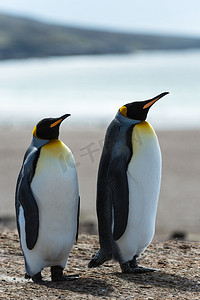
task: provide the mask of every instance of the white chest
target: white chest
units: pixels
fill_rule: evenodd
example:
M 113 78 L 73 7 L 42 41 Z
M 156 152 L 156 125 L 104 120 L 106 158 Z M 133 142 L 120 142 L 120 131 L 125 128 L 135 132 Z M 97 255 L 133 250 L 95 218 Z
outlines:
M 58 141 L 51 144 L 49 143 L 43 147 L 42 147 L 39 159 L 38 160 L 36 169 L 34 177 L 31 183 L 31 188 L 39 208 L 40 214 L 49 216 L 48 218 L 52 217 L 54 221 L 57 217 L 60 223 L 63 218 L 62 217 L 72 211 L 74 206 L 76 206 L 78 193 L 78 185 L 77 174 L 74 159 L 72 153 L 62 142 Z
M 129 189 L 129 213 L 127 227 L 125 233 L 117 242 L 122 254 L 124 260 L 132 259 L 134 255 L 140 255 L 145 249 L 151 241 L 154 235 L 156 214 L 160 188 L 161 178 L 161 154 L 159 144 L 155 133 L 149 123 L 145 122 L 141 122 L 135 126 L 132 135 L 133 155 L 127 169 L 127 174 Z

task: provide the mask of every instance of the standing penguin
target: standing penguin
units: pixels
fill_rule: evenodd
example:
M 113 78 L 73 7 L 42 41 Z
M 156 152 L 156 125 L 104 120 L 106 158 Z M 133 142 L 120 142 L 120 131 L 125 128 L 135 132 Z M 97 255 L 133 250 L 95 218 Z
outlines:
M 79 196 L 77 175 L 74 158 L 69 148 L 58 139 L 59 133 L 59 128 L 62 121 L 67 118 L 71 114 L 66 114 L 58 118 L 47 118 L 40 121 L 35 127 L 33 131 L 33 138 L 31 144 L 26 152 L 21 170 L 17 181 L 16 192 L 16 211 L 17 225 L 22 249 L 24 256 L 26 273 L 25 278 L 32 278 L 33 282 L 42 282 L 41 270 L 46 267 L 51 267 L 51 275 L 52 281 L 57 281 L 77 278 L 77 276 L 64 276 L 63 271 L 67 263 L 70 251 L 77 236 L 78 229 L 79 209 Z
M 150 107 L 158 100 L 169 93 L 165 92 L 150 100 L 129 103 L 121 107 L 116 116 L 107 129 L 104 146 L 99 166 L 97 188 L 97 209 L 100 249 L 89 263 L 88 268 L 96 267 L 113 258 L 119 262 L 123 273 L 141 273 L 153 270 L 147 268 L 139 267 L 137 263 L 137 259 L 145 250 L 152 240 L 155 229 L 155 221 L 161 181 L 161 153 L 157 137 L 153 129 L 149 123 L 145 121 Z

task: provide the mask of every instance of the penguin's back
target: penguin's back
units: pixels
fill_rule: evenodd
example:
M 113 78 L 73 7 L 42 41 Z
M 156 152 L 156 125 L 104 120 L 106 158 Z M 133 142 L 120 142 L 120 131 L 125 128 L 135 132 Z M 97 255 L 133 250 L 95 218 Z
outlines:
M 25 230 L 23 225 L 24 219 L 22 206 L 20 209 L 20 218 L 22 226 L 21 242 L 23 250 L 27 263 L 32 266 L 30 272 L 34 273 L 37 272 L 37 267 L 41 268 L 57 264 L 65 267 L 68 256 L 75 239 L 77 228 L 77 217 L 79 196 L 77 174 L 73 155 L 70 150 L 65 144 L 58 140 L 52 140 L 41 148 L 40 155 L 38 159 L 34 175 L 31 184 L 31 189 L 39 210 L 39 231 L 37 243 L 31 251 L 27 249 L 25 239 Z
M 127 169 L 127 173 L 129 192 L 129 213 L 127 227 L 122 237 L 117 242 L 118 245 L 121 251 L 123 260 L 126 261 L 132 259 L 134 255 L 139 255 L 144 251 L 151 241 L 154 235 L 156 214 L 160 188 L 161 176 L 161 153 L 157 137 L 153 129 L 149 123 L 145 121 L 137 124 L 133 127 L 132 138 L 132 144 L 133 154 Z

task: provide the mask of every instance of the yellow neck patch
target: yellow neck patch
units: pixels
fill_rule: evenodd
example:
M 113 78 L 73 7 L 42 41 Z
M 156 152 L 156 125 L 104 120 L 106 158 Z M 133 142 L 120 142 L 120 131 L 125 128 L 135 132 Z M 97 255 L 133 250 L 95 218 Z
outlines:
M 51 156 L 56 157 L 62 159 L 66 159 L 67 156 L 70 151 L 62 141 L 56 139 L 52 139 L 54 140 L 51 140 L 46 144 L 42 147 L 42 153 L 45 153 L 46 156 Z
M 126 106 L 122 106 L 120 109 L 120 113 L 124 116 L 127 117 L 127 107 Z

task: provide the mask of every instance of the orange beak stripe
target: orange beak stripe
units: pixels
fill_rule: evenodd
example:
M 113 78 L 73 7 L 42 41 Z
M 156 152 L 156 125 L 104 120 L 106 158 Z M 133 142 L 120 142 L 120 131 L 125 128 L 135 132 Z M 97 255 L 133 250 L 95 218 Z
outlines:
M 160 98 L 157 98 L 153 100 L 143 106 L 143 109 L 145 109 L 149 107 L 159 99 Z
M 54 127 L 62 121 L 62 119 L 60 119 L 56 121 L 50 125 L 51 128 Z

